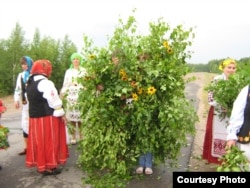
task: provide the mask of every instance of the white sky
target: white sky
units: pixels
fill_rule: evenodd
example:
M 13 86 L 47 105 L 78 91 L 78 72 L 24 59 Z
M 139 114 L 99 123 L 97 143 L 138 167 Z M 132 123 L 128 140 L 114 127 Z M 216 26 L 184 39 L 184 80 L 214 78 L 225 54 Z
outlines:
M 127 18 L 132 15 L 132 10 L 136 8 L 135 18 L 138 23 L 138 31 L 144 32 L 148 30 L 148 23 L 157 21 L 158 18 L 163 17 L 166 22 L 173 28 L 177 25 L 181 24 L 186 28 L 196 28 L 195 31 L 196 36 L 191 49 L 194 53 L 189 61 L 193 63 L 208 63 L 209 60 L 231 57 L 237 60 L 246 57 L 250 57 L 250 53 L 249 49 L 250 43 L 250 13 L 248 0 L 0 0 L 0 39 L 5 39 L 9 38 L 18 21 L 25 33 L 25 38 L 31 41 L 36 28 L 38 28 L 42 36 L 50 36 L 55 39 L 63 39 L 67 33 L 70 39 L 78 46 L 80 52 L 83 42 L 83 33 L 93 39 L 96 45 L 104 45 L 107 40 L 107 35 L 111 36 L 120 17 L 127 21 Z

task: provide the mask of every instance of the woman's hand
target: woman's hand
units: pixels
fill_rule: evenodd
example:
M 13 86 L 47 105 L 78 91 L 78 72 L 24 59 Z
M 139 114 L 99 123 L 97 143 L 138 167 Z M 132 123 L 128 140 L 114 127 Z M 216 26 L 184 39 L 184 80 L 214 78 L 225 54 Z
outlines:
M 16 109 L 20 108 L 20 104 L 19 101 L 16 101 L 15 103 L 15 107 Z
M 226 149 L 230 149 L 231 147 L 236 145 L 236 140 L 228 140 L 226 144 Z
M 66 126 L 67 124 L 67 119 L 65 115 L 61 117 L 63 118 L 62 119 Z

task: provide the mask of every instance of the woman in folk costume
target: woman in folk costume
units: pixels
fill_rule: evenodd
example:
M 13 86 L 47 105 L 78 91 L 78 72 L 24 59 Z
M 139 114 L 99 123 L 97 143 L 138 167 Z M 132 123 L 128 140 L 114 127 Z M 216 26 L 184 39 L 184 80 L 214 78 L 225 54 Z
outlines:
M 227 136 L 226 129 L 229 120 L 226 116 L 223 120 L 220 116 L 220 115 L 219 111 L 223 110 L 221 106 L 214 100 L 212 91 L 208 91 L 208 102 L 210 106 L 209 113 L 208 113 L 206 129 L 203 147 L 203 159 L 207 160 L 210 163 L 214 163 L 218 164 L 222 163 L 217 159 L 224 154 L 225 154 L 226 138 Z M 237 62 L 233 59 L 230 58 L 225 60 L 220 64 L 219 69 L 224 72 L 220 75 L 214 77 L 213 82 L 217 83 L 216 82 L 216 80 L 228 80 L 228 77 L 236 72 Z
M 227 138 L 227 142 L 226 147 L 229 148 L 233 146 L 237 145 L 240 150 L 244 151 L 244 155 L 248 158 L 249 164 L 249 169 L 247 170 L 250 170 L 250 86 L 248 85 L 241 90 L 236 99 L 234 102 L 230 118 L 228 127 L 227 128 L 227 134 L 228 132 Z
M 50 77 L 52 70 L 52 63 L 48 60 L 38 60 L 34 62 L 31 72 L 32 75 L 30 77 L 27 84 L 27 95 L 29 102 L 29 130 L 28 145 L 26 157 L 26 167 L 37 167 L 37 171 L 45 175 L 57 174 L 61 172 L 59 166 L 65 164 L 69 155 L 66 140 L 66 123 L 65 112 L 62 106 L 62 101 L 59 96 L 58 92 L 53 82 L 48 79 Z
M 16 85 L 14 93 L 14 100 L 16 109 L 18 109 L 21 107 L 20 102 L 22 103 L 22 107 L 21 124 L 22 129 L 23 133 L 24 143 L 25 145 L 24 150 L 18 153 L 20 155 L 24 155 L 27 153 L 26 152 L 28 137 L 29 117 L 28 112 L 28 103 L 26 93 L 26 84 L 30 74 L 30 70 L 31 70 L 33 64 L 33 60 L 28 56 L 23 56 L 20 60 L 21 65 L 23 70 L 21 73 L 19 73 L 16 81 Z
M 87 73 L 86 69 L 82 67 L 83 59 L 83 57 L 78 53 L 73 53 L 70 58 L 70 59 L 72 63 L 69 69 L 66 70 L 64 78 L 63 85 L 61 91 L 61 96 L 65 96 L 67 101 L 66 106 L 66 115 L 67 119 L 72 127 L 71 130 L 69 127 L 69 132 L 71 135 L 71 144 L 76 144 L 77 140 L 76 135 L 76 130 L 78 126 L 79 132 L 80 132 L 81 123 L 80 112 L 77 105 L 78 101 L 78 94 L 81 89 L 83 89 L 82 85 L 78 83 L 77 79 L 86 75 Z M 82 134 L 80 133 L 79 137 L 82 139 Z

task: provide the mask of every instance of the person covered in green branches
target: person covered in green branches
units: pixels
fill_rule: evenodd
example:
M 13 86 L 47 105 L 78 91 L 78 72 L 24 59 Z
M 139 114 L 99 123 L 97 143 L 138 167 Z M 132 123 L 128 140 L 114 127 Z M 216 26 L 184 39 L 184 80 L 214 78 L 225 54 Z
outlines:
M 79 162 L 90 174 L 88 181 L 111 187 L 108 185 L 118 186 L 126 182 L 131 176 L 131 169 L 137 169 L 139 156 L 148 152 L 152 153 L 154 165 L 164 162 L 168 159 L 176 159 L 181 147 L 187 143 L 186 135 L 195 131 L 194 123 L 198 120 L 197 115 L 193 107 L 184 95 L 185 83 L 183 77 L 188 71 L 186 63 L 186 59 L 189 53 L 184 52 L 187 46 L 188 36 L 189 32 L 183 32 L 182 27 L 179 27 L 172 32 L 168 25 L 163 23 L 151 24 L 150 29 L 151 33 L 146 36 L 137 35 L 136 28 L 133 23 L 134 19 L 131 16 L 128 22 L 124 27 L 123 25 L 116 30 L 107 47 L 99 50 L 94 47 L 92 51 L 87 40 L 84 52 L 93 58 L 89 58 L 87 63 L 88 67 L 89 78 L 82 79 L 83 85 L 87 89 L 80 93 L 81 109 L 84 116 L 82 119 L 84 124 L 88 124 L 82 128 L 86 134 L 80 146 L 82 150 L 81 156 Z M 110 53 L 115 49 L 119 49 L 123 51 L 124 56 L 118 54 L 119 63 L 115 67 L 111 61 Z M 143 52 L 150 52 L 150 58 L 142 62 L 138 61 L 137 56 Z M 164 38 L 165 34 L 171 36 L 169 40 Z M 102 86 L 99 90 L 95 87 Z M 143 166 L 143 172 L 147 168 Z M 153 173 L 153 168 L 149 173 Z M 111 180 L 107 182 L 107 177 Z
M 139 157 L 139 162 L 138 166 L 139 165 L 136 170 L 137 175 L 138 174 L 142 174 L 143 172 L 147 175 L 149 175 L 153 174 L 152 165 L 153 167 L 153 156 L 152 152 L 148 151 L 144 153 L 142 153 Z M 150 58 L 150 54 L 148 53 L 143 53 L 138 56 L 139 63 L 140 62 L 142 63 Z

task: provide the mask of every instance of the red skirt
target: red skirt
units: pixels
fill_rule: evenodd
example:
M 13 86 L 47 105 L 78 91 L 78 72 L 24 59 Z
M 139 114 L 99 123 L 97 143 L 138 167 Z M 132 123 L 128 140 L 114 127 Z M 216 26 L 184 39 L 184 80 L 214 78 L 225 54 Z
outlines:
M 216 157 L 212 156 L 212 149 L 213 145 L 212 144 L 213 132 L 212 127 L 213 129 L 213 122 L 214 112 L 214 108 L 215 107 L 211 106 L 210 107 L 207 119 L 207 123 L 206 128 L 204 141 L 203 146 L 203 159 L 207 160 L 210 163 L 221 164 L 221 161 L 218 160 L 218 157 Z
M 42 172 L 46 170 L 51 169 L 57 168 L 61 164 L 65 164 L 67 159 L 69 155 L 68 147 L 66 141 L 66 130 L 65 125 L 61 117 L 47 116 L 46 117 L 34 118 L 29 118 L 29 127 L 28 144 L 26 156 L 26 167 L 37 167 L 38 172 Z

